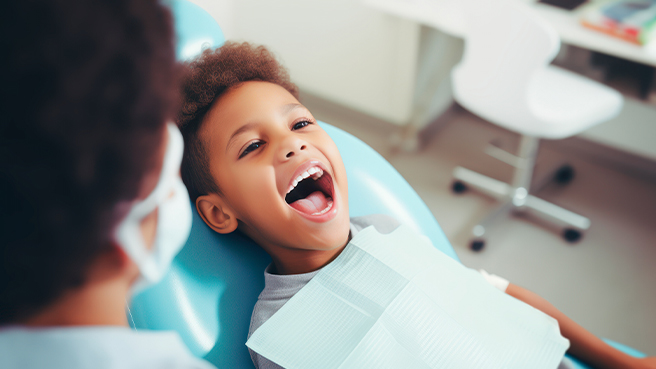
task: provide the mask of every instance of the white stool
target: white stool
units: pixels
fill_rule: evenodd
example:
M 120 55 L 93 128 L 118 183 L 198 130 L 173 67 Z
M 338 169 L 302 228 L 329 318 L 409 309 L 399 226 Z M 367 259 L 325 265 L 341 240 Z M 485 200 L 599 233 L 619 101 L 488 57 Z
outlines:
M 473 113 L 495 124 L 521 134 L 519 154 L 514 155 L 495 147 L 489 147 L 485 152 L 516 167 L 512 183 L 508 184 L 461 167 L 455 168 L 453 175 L 456 179 L 453 190 L 457 192 L 470 187 L 503 201 L 498 209 L 473 228 L 472 250 L 478 251 L 485 245 L 484 237 L 493 218 L 513 212 L 525 212 L 555 223 L 563 228 L 563 235 L 569 242 L 577 241 L 590 224 L 589 219 L 531 195 L 529 189 L 540 138 L 555 139 L 566 138 L 612 118 L 618 114 L 623 104 L 623 97 L 616 91 L 596 82 L 565 70 L 549 65 L 559 50 L 560 42 L 557 33 L 525 4 L 517 0 L 466 0 L 468 27 L 464 54 L 462 60 L 451 73 L 455 101 Z

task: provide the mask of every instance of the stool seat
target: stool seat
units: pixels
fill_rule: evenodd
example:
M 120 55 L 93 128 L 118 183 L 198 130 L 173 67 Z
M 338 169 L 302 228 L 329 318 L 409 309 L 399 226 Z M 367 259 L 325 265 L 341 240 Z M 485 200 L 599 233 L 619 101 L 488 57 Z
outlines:
M 454 96 L 457 102 L 471 112 L 497 125 L 526 136 L 549 139 L 562 139 L 579 133 L 593 126 L 613 118 L 619 113 L 623 105 L 623 98 L 620 93 L 598 82 L 561 68 L 549 65 L 535 71 L 528 79 L 519 96 L 520 101 L 508 101 L 511 95 L 509 85 L 503 84 L 490 92 L 488 84 L 485 88 L 464 86 L 462 75 L 468 71 L 457 68 L 454 72 Z
M 522 134 L 551 139 L 565 138 L 576 134 L 616 116 L 620 111 L 623 105 L 623 97 L 619 92 L 595 81 L 555 66 L 550 66 L 537 72 L 529 83 L 528 94 L 528 105 L 538 121 L 534 124 L 526 124 L 508 128 Z M 502 126 L 503 122 L 494 122 Z

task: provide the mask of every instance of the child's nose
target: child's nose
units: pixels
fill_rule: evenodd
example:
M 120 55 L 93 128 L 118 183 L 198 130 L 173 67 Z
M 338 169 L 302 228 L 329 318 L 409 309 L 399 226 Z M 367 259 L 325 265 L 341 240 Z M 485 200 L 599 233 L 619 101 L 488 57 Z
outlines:
M 295 139 L 297 140 L 289 140 L 292 142 L 290 142 L 281 150 L 284 157 L 280 159 L 284 160 L 288 159 L 294 156 L 307 149 L 307 145 L 305 142 Z

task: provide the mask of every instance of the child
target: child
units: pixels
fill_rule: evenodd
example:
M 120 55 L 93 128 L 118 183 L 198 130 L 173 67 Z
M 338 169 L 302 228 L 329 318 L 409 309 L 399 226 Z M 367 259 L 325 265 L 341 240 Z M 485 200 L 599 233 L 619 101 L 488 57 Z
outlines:
M 286 72 L 266 49 L 245 44 L 228 43 L 216 51 L 206 50 L 199 58 L 187 65 L 183 88 L 184 100 L 178 123 L 185 138 L 185 153 L 182 166 L 182 177 L 201 217 L 215 232 L 228 233 L 238 230 L 250 237 L 272 256 L 272 263 L 265 271 L 265 285 L 253 312 L 249 336 L 313 278 L 316 273 L 338 256 L 359 230 L 372 225 L 381 233 L 391 232 L 398 224 L 392 219 L 381 214 L 349 219 L 347 179 L 341 157 L 333 141 L 317 124 L 311 113 L 298 102 L 298 89 L 290 82 Z M 563 335 L 571 341 L 570 353 L 598 367 L 611 368 L 656 368 L 656 360 L 632 358 L 612 348 L 579 326 L 538 296 L 495 276 L 490 276 L 483 272 L 486 279 L 496 287 L 557 319 Z M 258 368 L 275 368 L 280 366 L 251 351 L 252 360 Z

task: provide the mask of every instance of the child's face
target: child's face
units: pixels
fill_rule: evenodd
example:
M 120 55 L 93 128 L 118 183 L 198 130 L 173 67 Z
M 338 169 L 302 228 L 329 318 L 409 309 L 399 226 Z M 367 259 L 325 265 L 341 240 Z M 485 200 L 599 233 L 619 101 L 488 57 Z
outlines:
M 349 231 L 348 201 L 346 172 L 336 145 L 324 130 L 318 126 L 311 113 L 283 88 L 273 83 L 253 81 L 245 83 L 223 95 L 211 108 L 199 133 L 208 153 L 211 173 L 221 191 L 221 195 L 203 196 L 223 205 L 223 216 L 216 219 L 237 219 L 239 228 L 273 255 L 276 249 L 297 250 L 333 250 L 346 244 Z M 229 225 L 222 233 L 231 231 Z

